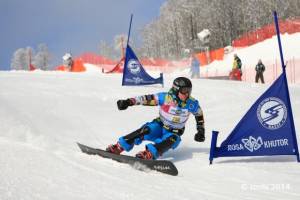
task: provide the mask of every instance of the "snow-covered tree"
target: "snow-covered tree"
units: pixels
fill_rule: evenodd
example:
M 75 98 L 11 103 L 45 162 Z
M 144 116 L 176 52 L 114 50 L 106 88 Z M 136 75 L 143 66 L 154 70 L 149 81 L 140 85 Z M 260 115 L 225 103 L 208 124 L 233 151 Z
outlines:
M 11 61 L 11 69 L 14 70 L 28 70 L 30 69 L 29 65 L 31 60 L 31 64 L 37 68 L 44 70 L 48 70 L 49 68 L 50 54 L 48 50 L 48 48 L 46 44 L 39 44 L 37 49 L 37 53 L 35 55 L 33 49 L 30 47 L 24 48 L 20 48 L 15 51 L 13 55 L 13 57 Z
M 116 52 L 116 53 L 119 57 L 123 56 L 120 54 L 125 53 L 122 51 L 126 51 L 125 50 L 121 48 L 126 48 L 127 40 L 127 36 L 124 34 L 119 34 L 121 35 L 116 35 L 114 38 L 114 48 Z
M 273 23 L 273 11 L 276 10 L 280 19 L 286 19 L 291 17 L 300 16 L 300 0 L 294 0 L 284 1 L 280 0 L 168 0 L 160 7 L 160 16 L 145 26 L 141 32 L 143 41 L 142 54 L 152 57 L 180 58 L 184 49 L 201 50 L 201 45 L 200 41 L 197 37 L 197 33 L 201 32 L 204 29 L 208 29 L 211 33 L 209 45 L 210 49 L 220 48 L 231 44 L 231 41 L 245 33 L 256 29 L 268 24 Z
M 30 47 L 26 47 L 28 48 L 20 48 L 15 51 L 13 55 L 13 57 L 11 61 L 11 69 L 14 70 L 29 70 L 30 56 L 30 52 L 32 52 L 32 48 Z
M 114 58 L 116 57 L 115 52 L 115 50 L 113 46 L 108 44 L 108 43 L 102 40 L 101 39 L 99 46 L 100 52 L 99 50 L 100 55 L 110 58 Z
M 42 43 L 38 45 L 37 52 L 33 58 L 32 60 L 32 64 L 36 67 L 42 70 L 47 70 L 49 69 L 50 53 L 49 53 L 47 45 Z

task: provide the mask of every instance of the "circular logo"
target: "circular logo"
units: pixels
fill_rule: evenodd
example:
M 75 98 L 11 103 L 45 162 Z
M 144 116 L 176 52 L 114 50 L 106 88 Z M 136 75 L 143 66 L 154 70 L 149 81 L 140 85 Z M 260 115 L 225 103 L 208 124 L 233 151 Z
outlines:
M 193 110 L 194 109 L 194 105 L 192 104 L 189 105 L 190 110 Z
M 137 74 L 141 71 L 141 66 L 138 60 L 132 59 L 130 61 L 129 59 L 128 66 L 127 64 L 129 70 L 131 73 L 136 75 Z
M 287 117 L 287 110 L 285 105 L 283 101 L 278 98 L 274 97 L 270 97 L 263 100 L 259 105 L 257 109 L 257 116 L 260 122 L 265 128 L 273 130 L 277 129 L 281 127 L 285 124 Z

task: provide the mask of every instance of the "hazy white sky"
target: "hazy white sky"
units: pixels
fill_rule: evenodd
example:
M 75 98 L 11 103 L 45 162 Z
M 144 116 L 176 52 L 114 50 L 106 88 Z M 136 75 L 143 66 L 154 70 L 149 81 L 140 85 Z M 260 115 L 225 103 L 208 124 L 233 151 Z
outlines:
M 75 55 L 88 51 L 97 52 L 100 40 L 104 40 L 111 43 L 115 35 L 124 33 L 127 34 L 131 12 L 134 15 L 132 27 L 131 38 L 138 39 L 138 30 L 154 19 L 159 16 L 159 7 L 167 0 L 25 0 L 0 0 L 0 24 L 1 28 L 0 47 L 0 70 L 9 69 L 12 56 L 16 49 L 30 46 L 36 49 L 39 43 L 47 43 L 50 52 L 54 55 L 52 65 L 56 65 L 60 61 L 63 54 L 70 51 Z

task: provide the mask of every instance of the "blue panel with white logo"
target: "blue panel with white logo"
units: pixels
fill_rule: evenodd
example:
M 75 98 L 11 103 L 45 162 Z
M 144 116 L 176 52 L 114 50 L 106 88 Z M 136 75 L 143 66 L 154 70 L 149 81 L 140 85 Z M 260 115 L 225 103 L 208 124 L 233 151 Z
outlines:
M 160 77 L 156 79 L 152 77 L 146 72 L 141 64 L 133 51 L 129 45 L 127 45 L 126 51 L 126 55 L 123 73 L 123 76 L 122 85 L 132 85 L 130 86 L 136 85 L 140 85 L 163 84 L 163 76 L 164 75 L 160 74 Z
M 288 113 L 287 105 L 288 103 L 287 94 L 285 89 L 284 72 L 274 83 L 254 104 L 236 126 L 227 139 L 223 142 L 219 148 L 216 148 L 214 157 L 225 156 L 246 156 L 279 155 L 295 155 L 296 153 L 295 143 L 290 119 Z
M 285 68 L 283 61 L 282 63 L 283 72 L 264 94 L 261 95 L 236 126 L 226 140 L 223 141 L 220 147 L 216 147 L 218 132 L 213 130 L 210 153 L 210 162 L 211 164 L 214 158 L 221 157 L 244 156 L 257 156 L 280 155 L 297 155 L 297 161 L 300 162 L 296 135 L 289 94 Z M 275 18 L 275 23 L 278 34 L 279 30 L 276 11 L 274 14 Z M 283 60 L 279 34 L 278 38 L 281 56 L 282 62 Z

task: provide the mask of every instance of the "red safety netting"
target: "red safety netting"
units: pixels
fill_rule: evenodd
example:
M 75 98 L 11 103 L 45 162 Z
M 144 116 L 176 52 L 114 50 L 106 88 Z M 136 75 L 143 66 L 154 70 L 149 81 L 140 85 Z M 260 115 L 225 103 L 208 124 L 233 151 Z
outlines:
M 254 31 L 251 31 L 234 40 L 232 43 L 232 46 L 237 47 L 246 47 L 257 43 L 270 38 L 277 34 L 274 26 L 275 25 L 271 24 L 262 27 Z M 300 32 L 300 19 L 296 19 L 292 20 L 287 20 L 285 21 L 279 20 L 279 25 L 280 33 L 282 34 L 287 33 L 291 34 L 293 33 Z

